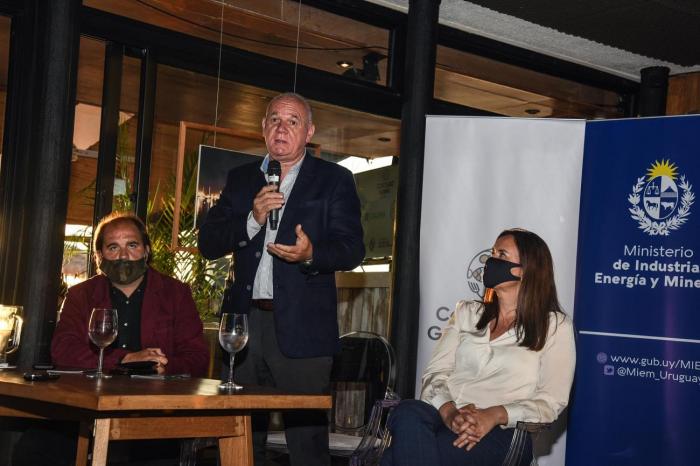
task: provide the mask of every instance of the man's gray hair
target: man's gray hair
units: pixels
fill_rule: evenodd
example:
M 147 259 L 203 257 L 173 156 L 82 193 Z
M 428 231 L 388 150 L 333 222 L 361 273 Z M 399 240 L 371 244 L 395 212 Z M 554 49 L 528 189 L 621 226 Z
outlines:
M 277 95 L 270 100 L 266 109 L 265 116 L 267 117 L 270 108 L 272 104 L 280 100 L 285 100 L 290 99 L 295 100 L 303 106 L 305 110 L 308 117 L 307 119 L 308 124 L 311 124 L 313 120 L 312 117 L 312 110 L 310 105 L 306 98 L 297 93 L 291 92 L 286 92 L 281 94 Z

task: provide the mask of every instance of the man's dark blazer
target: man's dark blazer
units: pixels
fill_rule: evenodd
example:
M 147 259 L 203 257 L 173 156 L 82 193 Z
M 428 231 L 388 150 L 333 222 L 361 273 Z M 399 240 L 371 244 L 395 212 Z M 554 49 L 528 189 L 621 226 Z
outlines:
M 287 199 L 275 242 L 279 244 L 293 245 L 296 241 L 295 226 L 300 223 L 313 244 L 313 261 L 310 267 L 297 263 L 288 263 L 273 255 L 274 312 L 277 339 L 281 352 L 288 357 L 303 358 L 333 355 L 338 350 L 337 296 L 334 271 L 351 269 L 359 265 L 364 257 L 363 233 L 360 218 L 360 205 L 352 174 L 342 166 L 316 158 L 306 153 L 292 191 Z M 256 195 L 266 182 L 258 161 L 230 170 L 219 201 L 209 212 L 199 231 L 199 248 L 204 257 L 212 259 L 234 252 L 234 277 L 232 307 L 225 312 L 247 313 L 250 306 L 254 281 L 261 255 L 268 254 L 264 244 L 266 224 L 252 239 L 248 238 L 246 224 Z

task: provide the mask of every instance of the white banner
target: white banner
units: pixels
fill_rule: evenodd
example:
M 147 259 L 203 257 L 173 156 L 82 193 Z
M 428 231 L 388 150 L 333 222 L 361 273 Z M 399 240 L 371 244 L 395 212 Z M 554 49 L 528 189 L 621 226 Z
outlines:
M 420 269 L 420 318 L 417 369 L 417 397 L 420 390 L 420 379 L 442 327 L 449 318 L 457 301 L 461 299 L 478 299 L 483 292 L 480 274 L 485 258 L 499 233 L 508 228 L 519 227 L 534 231 L 546 241 L 553 255 L 557 288 L 562 306 L 571 316 L 573 311 L 580 193 L 585 120 L 573 120 L 456 117 L 427 116 L 421 220 Z M 540 457 L 540 465 L 563 465 L 565 440 L 562 436 L 557 439 L 549 457 Z M 558 436 L 566 426 L 552 432 Z M 543 453 L 536 448 L 536 455 Z

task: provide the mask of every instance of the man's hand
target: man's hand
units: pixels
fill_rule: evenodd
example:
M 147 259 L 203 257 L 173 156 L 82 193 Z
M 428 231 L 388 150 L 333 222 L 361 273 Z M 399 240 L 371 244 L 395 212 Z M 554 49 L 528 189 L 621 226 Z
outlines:
M 301 224 L 298 224 L 295 229 L 296 235 L 296 241 L 294 245 L 286 245 L 275 243 L 268 243 L 267 248 L 268 252 L 288 262 L 300 262 L 313 258 L 313 246 L 310 239 L 303 230 Z
M 259 191 L 253 201 L 253 210 L 252 208 L 253 217 L 259 225 L 263 225 L 266 223 L 268 215 L 271 210 L 281 208 L 284 204 L 284 196 L 282 193 L 278 192 L 276 187 L 270 185 L 266 185 Z
M 168 360 L 160 348 L 147 348 L 137 352 L 127 353 L 121 360 L 122 363 L 146 361 L 152 361 L 157 363 L 156 369 L 159 374 L 164 374 Z
M 459 434 L 453 445 L 459 448 L 466 448 L 466 450 L 470 450 L 487 434 L 496 426 L 508 423 L 508 416 L 506 410 L 501 406 L 495 406 L 483 409 L 476 408 L 474 405 L 467 405 L 459 410 L 460 414 L 464 416 L 467 427 Z

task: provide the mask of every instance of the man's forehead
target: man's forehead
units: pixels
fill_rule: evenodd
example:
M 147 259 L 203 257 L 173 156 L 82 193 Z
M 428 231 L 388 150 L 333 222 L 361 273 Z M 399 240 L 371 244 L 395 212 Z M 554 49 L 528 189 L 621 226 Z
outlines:
M 294 99 L 280 99 L 274 102 L 273 102 L 268 111 L 267 116 L 278 116 L 281 114 L 288 114 L 293 117 L 302 118 L 306 113 L 305 107 L 301 103 Z
M 281 111 L 271 110 L 273 111 L 269 112 L 268 117 L 271 116 L 278 116 L 281 114 L 288 114 L 293 117 L 301 118 L 303 113 L 295 111 L 291 111 L 287 112 Z
M 115 240 L 121 237 L 127 237 L 135 239 L 139 241 L 141 240 L 141 236 L 139 231 L 133 224 L 129 223 L 119 223 L 114 225 L 110 225 L 105 228 L 104 235 L 106 241 Z

